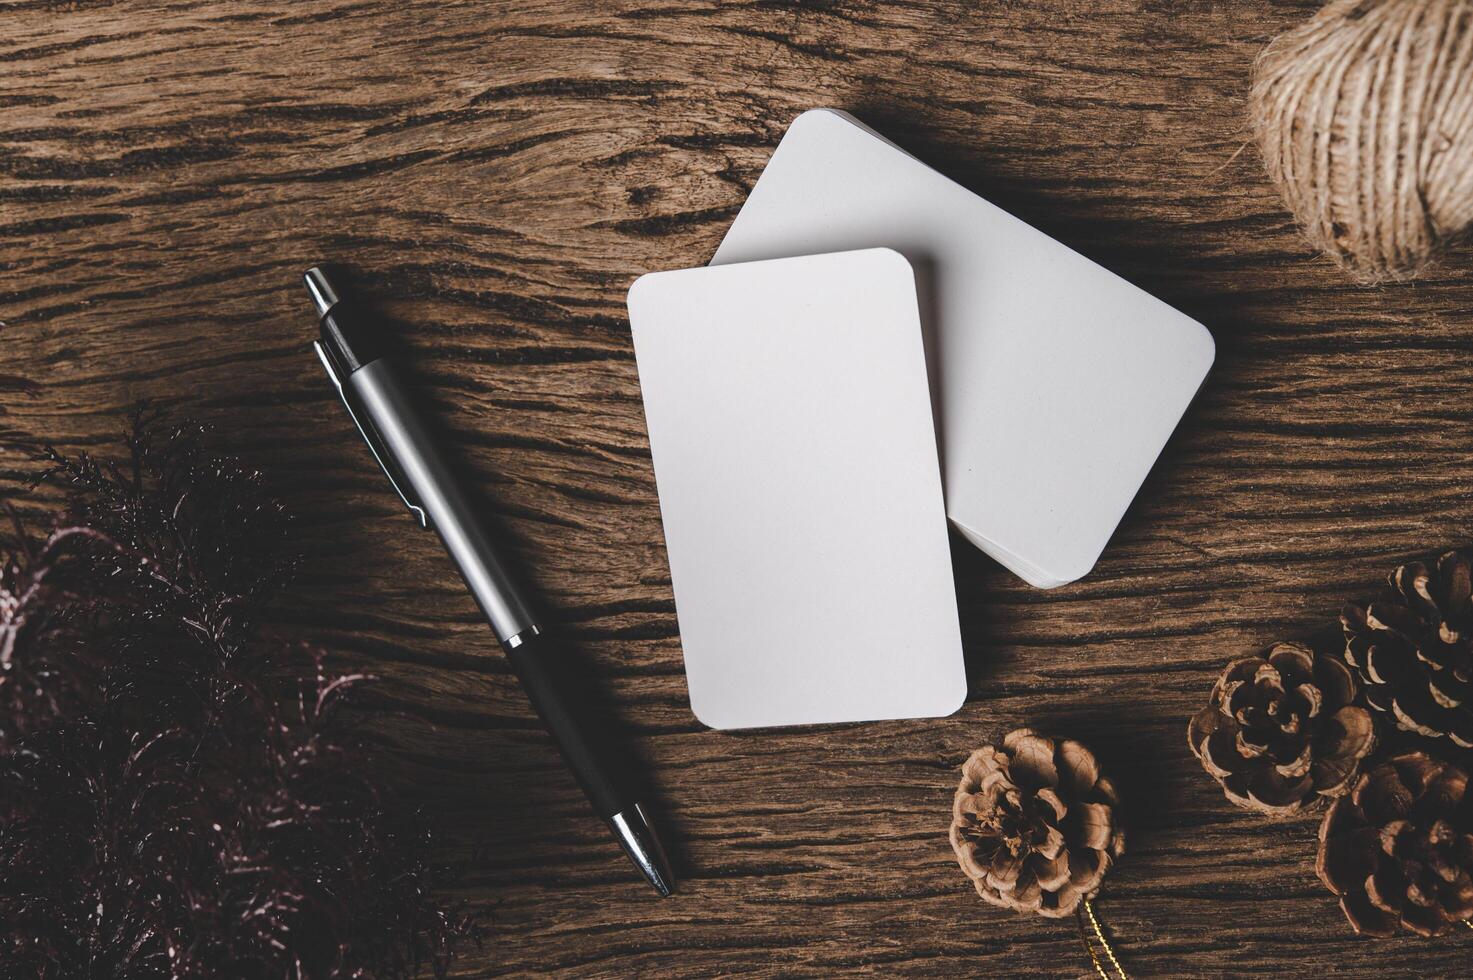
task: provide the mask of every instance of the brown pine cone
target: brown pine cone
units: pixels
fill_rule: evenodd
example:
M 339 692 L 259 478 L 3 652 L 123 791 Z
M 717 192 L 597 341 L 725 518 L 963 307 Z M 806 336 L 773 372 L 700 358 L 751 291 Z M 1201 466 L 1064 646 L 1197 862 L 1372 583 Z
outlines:
M 1352 704 L 1357 684 L 1346 666 L 1337 659 L 1320 655 L 1300 643 L 1279 643 L 1266 653 L 1230 662 L 1214 686 L 1208 705 L 1189 722 L 1189 745 L 1206 770 L 1220 782 L 1228 799 L 1241 807 L 1282 817 L 1348 791 L 1362 761 L 1375 746 L 1375 727 L 1370 711 Z
M 1400 927 L 1423 936 L 1442 935 L 1473 915 L 1473 797 L 1467 796 L 1468 774 L 1452 765 L 1415 752 L 1394 757 L 1361 775 L 1351 793 L 1333 803 L 1321 826 L 1316 872 L 1328 888 L 1341 898 L 1340 906 L 1358 935 L 1391 936 Z
M 1071 914 L 1082 899 L 1095 893 L 1114 859 L 1124 852 L 1124 835 L 1115 822 L 1116 793 L 1110 781 L 1101 775 L 1094 755 L 1077 741 L 1045 739 L 1024 728 L 1006 735 L 1001 749 L 988 745 L 975 751 L 963 766 L 963 776 L 955 794 L 950 839 L 960 865 L 983 899 L 995 905 L 1057 918 Z
M 1418 561 L 1398 567 L 1390 576 L 1388 593 L 1365 608 L 1348 603 L 1340 615 L 1347 642 L 1345 657 L 1358 670 L 1370 705 L 1393 716 L 1399 728 L 1431 737 L 1447 737 L 1461 747 L 1473 747 L 1473 561 L 1466 553 L 1448 552 L 1433 565 Z

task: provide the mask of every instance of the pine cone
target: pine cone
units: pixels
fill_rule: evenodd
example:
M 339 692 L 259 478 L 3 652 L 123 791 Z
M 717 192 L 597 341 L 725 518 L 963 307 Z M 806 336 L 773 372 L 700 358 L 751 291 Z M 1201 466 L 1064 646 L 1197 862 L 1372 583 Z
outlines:
M 1348 603 L 1340 614 L 1347 642 L 1345 657 L 1357 670 L 1372 706 L 1393 716 L 1401 729 L 1432 737 L 1446 736 L 1461 747 L 1473 747 L 1473 559 L 1461 552 L 1448 552 L 1432 566 L 1418 561 L 1398 567 L 1390 576 L 1388 593 L 1364 609 Z
M 1279 643 L 1266 653 L 1232 661 L 1216 682 L 1207 706 L 1189 722 L 1189 745 L 1206 770 L 1220 782 L 1228 799 L 1243 808 L 1284 817 L 1327 798 L 1344 795 L 1376 741 L 1372 713 L 1352 703 L 1357 688 L 1351 672 L 1337 659 L 1320 655 L 1300 643 Z
M 1321 827 L 1316 872 L 1330 890 L 1341 898 L 1340 906 L 1358 935 L 1391 936 L 1400 926 L 1425 937 L 1443 934 L 1473 915 L 1473 797 L 1467 796 L 1468 774 L 1452 765 L 1415 752 L 1394 757 L 1360 776 L 1352 792 L 1333 803 Z
M 1115 823 L 1116 792 L 1110 780 L 1101 776 L 1095 756 L 1077 741 L 1053 741 L 1022 728 L 1005 736 L 1001 749 L 988 745 L 975 751 L 963 766 L 963 776 L 955 794 L 950 839 L 960 865 L 983 899 L 995 905 L 1057 918 L 1071 914 L 1082 899 L 1094 895 L 1113 860 L 1124 851 L 1124 834 Z

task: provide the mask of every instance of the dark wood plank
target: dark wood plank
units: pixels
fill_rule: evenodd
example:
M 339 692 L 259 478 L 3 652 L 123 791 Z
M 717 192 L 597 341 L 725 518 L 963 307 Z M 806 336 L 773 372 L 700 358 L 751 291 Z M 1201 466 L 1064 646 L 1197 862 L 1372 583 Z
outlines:
M 466 894 L 496 911 L 492 940 L 462 964 L 464 977 L 553 971 L 573 975 L 1089 974 L 1072 925 L 1014 918 L 978 903 L 944 840 L 955 768 L 976 745 L 1024 722 L 1093 742 L 1129 797 L 1130 847 L 1100 903 L 1135 975 L 1311 974 L 1428 976 L 1464 972 L 1473 939 L 1356 941 L 1313 875 L 1313 821 L 1271 825 L 1230 808 L 1188 755 L 1184 724 L 1229 656 L 1327 626 L 1343 598 L 1367 594 L 1400 557 L 1467 540 L 1473 441 L 1469 249 L 1413 287 L 1357 289 L 1302 246 L 1245 142 L 1244 91 L 1254 53 L 1314 4 L 873 2 L 866 0 L 651 3 L 593 0 L 64 3 L 0 2 L 0 433 L 101 450 L 114 446 L 124 410 L 140 397 L 214 421 L 222 444 L 269 465 L 298 509 L 311 562 L 281 624 L 314 635 L 383 678 L 381 729 L 403 771 L 465 851 Z M 704 731 L 690 715 L 622 294 L 639 273 L 706 262 L 791 117 L 815 104 L 848 108 L 950 175 L 1209 324 L 1219 342 L 1219 366 L 1095 573 L 1052 593 L 1030 589 L 958 541 L 954 551 L 974 693 L 953 719 L 733 735 Z M 587 812 L 431 536 L 413 534 L 317 373 L 298 272 L 324 256 L 355 265 L 365 290 L 402 324 L 420 384 L 549 603 L 563 614 L 645 760 L 686 882 L 663 904 L 646 894 Z M 24 462 L 0 459 L 12 487 Z

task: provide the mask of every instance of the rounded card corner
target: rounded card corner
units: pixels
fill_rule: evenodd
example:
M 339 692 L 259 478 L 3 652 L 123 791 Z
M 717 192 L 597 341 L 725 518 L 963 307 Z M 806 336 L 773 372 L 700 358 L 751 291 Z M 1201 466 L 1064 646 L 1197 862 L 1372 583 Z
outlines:
M 694 718 L 701 724 L 712 730 L 726 730 L 737 726 L 722 723 L 712 716 L 708 710 L 704 710 L 699 706 L 694 690 L 688 690 L 690 709 Z
M 1200 348 L 1204 353 L 1203 374 L 1205 375 L 1215 362 L 1216 354 L 1216 343 L 1215 338 L 1209 329 L 1198 321 L 1192 320 L 1193 324 L 1197 329 Z
M 626 306 L 632 310 L 637 301 L 637 295 L 647 291 L 650 287 L 649 281 L 661 274 L 654 272 L 642 274 L 631 283 L 626 292 Z
M 876 258 L 888 263 L 902 267 L 907 275 L 913 278 L 915 274 L 914 267 L 908 258 L 901 252 L 893 247 L 885 246 L 879 246 L 866 250 L 876 254 Z
M 1075 582 L 1089 574 L 1097 564 L 1109 539 L 1107 536 L 1106 542 L 1092 557 L 1049 570 L 1056 577 L 1045 582 L 1034 583 L 1035 587 L 1047 590 L 1058 588 Z
M 954 700 L 949 699 L 943 702 L 940 708 L 933 717 L 942 718 L 951 717 L 960 711 L 966 702 L 969 692 L 964 669 L 963 667 L 962 676 L 958 685 L 958 691 L 948 693 L 954 696 Z
M 809 123 L 832 118 L 842 119 L 847 115 L 840 110 L 829 107 L 820 106 L 805 110 L 796 116 L 789 125 L 789 132 L 801 124 Z

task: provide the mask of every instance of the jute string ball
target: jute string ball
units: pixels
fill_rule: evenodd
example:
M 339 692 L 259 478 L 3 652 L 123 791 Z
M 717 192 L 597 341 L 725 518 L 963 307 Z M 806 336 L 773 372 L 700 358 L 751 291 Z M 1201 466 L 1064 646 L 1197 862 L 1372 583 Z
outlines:
M 1333 0 L 1308 21 L 1274 40 L 1257 59 L 1250 98 L 1251 124 L 1269 174 L 1311 242 L 1359 281 L 1371 283 L 1410 279 L 1425 269 L 1442 245 L 1473 225 L 1473 0 Z

